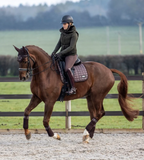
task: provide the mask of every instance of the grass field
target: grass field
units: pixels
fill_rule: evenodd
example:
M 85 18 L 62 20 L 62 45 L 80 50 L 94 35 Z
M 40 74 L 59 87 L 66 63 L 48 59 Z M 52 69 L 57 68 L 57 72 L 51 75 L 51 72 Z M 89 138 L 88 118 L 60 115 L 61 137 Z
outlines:
M 46 30 L 42 31 L 0 31 L 0 37 L 1 41 L 0 46 L 0 55 L 12 55 L 16 56 L 17 54 L 15 50 L 13 49 L 13 45 L 14 45 L 20 48 L 23 46 L 28 45 L 36 45 L 40 47 L 50 54 L 51 54 L 59 38 L 60 34 L 61 33 L 57 30 Z M 79 28 L 77 29 L 80 35 L 79 38 L 77 45 L 78 53 L 80 55 L 106 55 L 107 53 L 107 36 L 106 27 L 98 27 L 94 28 L 89 28 L 81 29 Z M 129 54 L 139 54 L 139 31 L 138 27 L 111 27 L 110 25 L 109 30 L 109 53 L 114 55 L 119 54 L 118 47 L 118 32 L 122 33 L 121 34 L 121 53 L 122 55 Z
M 97 124 L 97 128 L 141 128 L 142 126 L 142 117 L 138 117 L 137 119 L 132 122 L 127 121 L 123 116 L 116 116 L 110 117 L 103 117 Z M 28 82 L 21 82 L 17 83 L 13 82 L 2 82 L 0 85 L 1 90 L 1 94 L 29 94 L 31 93 L 29 87 L 30 83 Z M 29 102 L 29 100 L 2 100 L 1 98 L 0 103 L 0 111 L 24 111 Z M 0 117 L 0 129 L 22 129 L 23 117 Z M 85 126 L 89 123 L 90 118 L 88 117 L 72 117 L 72 128 L 83 128 L 84 130 Z M 105 111 L 120 111 L 120 107 L 117 99 L 105 99 L 104 101 L 104 105 Z M 86 100 L 82 99 L 80 99 L 72 101 L 72 111 L 87 111 L 87 104 Z M 59 128 L 65 128 L 65 117 L 51 117 L 51 119 L 50 123 L 51 127 L 56 129 Z M 129 93 L 141 93 L 142 87 L 142 82 L 140 81 L 129 81 Z M 36 129 L 43 129 L 43 122 L 42 124 L 43 117 L 30 117 L 30 128 Z M 65 109 L 65 103 L 59 102 L 57 102 L 54 107 L 54 111 L 64 111 Z M 140 99 L 135 99 L 133 105 L 134 103 L 134 108 L 142 109 L 142 100 Z M 108 92 L 112 94 L 117 93 L 117 85 L 119 81 L 116 81 L 114 86 L 110 92 Z M 42 102 L 38 107 L 32 111 L 44 111 L 44 105 Z

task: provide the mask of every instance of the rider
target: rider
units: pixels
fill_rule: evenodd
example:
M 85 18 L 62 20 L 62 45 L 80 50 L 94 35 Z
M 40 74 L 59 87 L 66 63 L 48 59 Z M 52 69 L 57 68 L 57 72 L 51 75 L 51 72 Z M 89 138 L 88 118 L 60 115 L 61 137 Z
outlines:
M 57 51 L 61 48 L 60 52 L 58 52 L 56 56 L 61 59 L 65 60 L 65 71 L 69 79 L 71 85 L 71 89 L 66 93 L 70 95 L 72 94 L 76 94 L 76 90 L 74 80 L 73 75 L 71 71 L 71 69 L 77 59 L 77 52 L 76 45 L 78 38 L 79 35 L 73 23 L 73 17 L 69 15 L 65 15 L 65 17 L 64 15 L 61 21 L 61 24 L 63 24 L 63 26 L 60 30 L 61 33 L 60 38 L 52 54 L 56 54 Z

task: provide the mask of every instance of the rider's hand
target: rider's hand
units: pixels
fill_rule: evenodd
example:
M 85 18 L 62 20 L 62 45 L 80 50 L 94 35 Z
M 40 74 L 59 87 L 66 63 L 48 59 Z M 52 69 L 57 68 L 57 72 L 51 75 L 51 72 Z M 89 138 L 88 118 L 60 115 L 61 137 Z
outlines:
M 56 55 L 57 59 L 59 59 L 60 61 L 61 57 L 61 53 L 57 53 Z
M 53 52 L 51 55 L 51 57 L 55 56 L 57 54 Z

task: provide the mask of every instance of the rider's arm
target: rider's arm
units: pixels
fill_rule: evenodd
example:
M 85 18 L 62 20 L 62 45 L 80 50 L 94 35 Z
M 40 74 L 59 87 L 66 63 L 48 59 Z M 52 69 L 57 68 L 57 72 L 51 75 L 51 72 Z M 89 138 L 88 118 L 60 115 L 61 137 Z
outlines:
M 60 49 L 61 45 L 61 41 L 60 38 L 53 52 L 54 53 L 55 53 Z
M 78 38 L 77 33 L 74 33 L 72 36 L 70 44 L 70 46 L 58 53 L 60 55 L 64 55 L 71 51 L 73 48 L 74 50 L 75 44 L 76 46 L 77 38 Z

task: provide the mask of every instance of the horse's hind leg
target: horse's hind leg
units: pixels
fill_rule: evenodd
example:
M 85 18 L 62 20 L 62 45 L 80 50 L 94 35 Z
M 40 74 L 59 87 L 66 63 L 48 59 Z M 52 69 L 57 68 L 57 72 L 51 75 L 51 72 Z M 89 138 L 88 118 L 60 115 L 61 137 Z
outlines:
M 28 125 L 29 115 L 31 112 L 41 101 L 37 96 L 33 95 L 30 102 L 28 106 L 25 110 L 24 114 L 23 127 L 25 131 L 25 135 L 28 140 L 31 138 L 31 134 L 29 130 L 28 129 Z
M 93 98 L 89 96 L 90 97 L 87 97 L 88 108 L 90 113 L 91 122 L 87 125 L 83 134 L 83 141 L 87 143 L 89 142 L 89 139 L 93 137 L 95 129 L 96 124 L 101 117 L 104 116 L 105 113 L 102 102 L 104 101 L 97 99 L 99 100 L 94 100 Z

